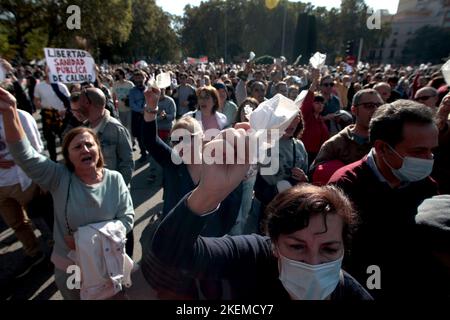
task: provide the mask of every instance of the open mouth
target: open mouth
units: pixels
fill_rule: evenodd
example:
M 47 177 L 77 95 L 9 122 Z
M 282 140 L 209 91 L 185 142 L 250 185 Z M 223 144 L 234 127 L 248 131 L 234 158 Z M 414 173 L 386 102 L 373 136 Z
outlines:
M 91 156 L 87 156 L 85 157 L 84 157 L 81 159 L 82 163 L 88 164 L 92 162 L 93 161 L 93 157 Z

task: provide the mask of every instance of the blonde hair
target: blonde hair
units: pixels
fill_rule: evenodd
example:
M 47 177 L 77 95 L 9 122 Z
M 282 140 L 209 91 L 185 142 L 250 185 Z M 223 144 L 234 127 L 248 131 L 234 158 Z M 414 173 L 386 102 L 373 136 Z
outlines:
M 198 121 L 195 118 L 191 117 L 186 117 L 179 119 L 173 126 L 171 133 L 178 129 L 185 129 L 192 133 L 193 134 L 202 133 L 203 131 L 202 127 Z

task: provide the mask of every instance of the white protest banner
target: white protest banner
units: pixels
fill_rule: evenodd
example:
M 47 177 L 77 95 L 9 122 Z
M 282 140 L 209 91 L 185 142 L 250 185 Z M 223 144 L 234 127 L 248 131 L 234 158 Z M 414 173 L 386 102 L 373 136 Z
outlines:
M 59 82 L 66 83 L 77 83 L 88 82 L 93 83 L 96 79 L 95 62 L 91 55 L 85 51 L 76 49 L 46 48 L 44 48 L 46 60 L 46 62 L 49 69 L 49 79 L 51 83 Z

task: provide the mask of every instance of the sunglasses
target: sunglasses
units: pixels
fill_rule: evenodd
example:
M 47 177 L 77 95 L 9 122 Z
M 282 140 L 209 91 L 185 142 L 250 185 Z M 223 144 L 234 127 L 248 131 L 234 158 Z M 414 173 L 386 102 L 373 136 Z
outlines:
M 333 83 L 323 83 L 322 86 L 325 87 L 334 87 L 335 84 Z

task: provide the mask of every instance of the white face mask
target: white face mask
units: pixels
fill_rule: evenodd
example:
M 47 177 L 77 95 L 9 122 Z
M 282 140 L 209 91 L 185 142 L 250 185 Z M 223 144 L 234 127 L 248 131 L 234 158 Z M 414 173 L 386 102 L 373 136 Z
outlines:
M 316 265 L 311 265 L 289 259 L 279 254 L 281 267 L 279 278 L 285 288 L 290 294 L 292 298 L 300 300 L 326 300 L 336 288 L 339 282 L 343 256 L 338 260 L 327 263 Z
M 391 150 L 400 158 L 403 160 L 402 168 L 395 169 L 390 166 L 385 159 L 385 162 L 391 170 L 394 175 L 401 181 L 408 182 L 413 182 L 422 180 L 429 176 L 432 172 L 434 163 L 434 159 L 424 159 L 412 157 L 407 156 L 403 157 L 397 153 L 395 149 L 388 145 Z

